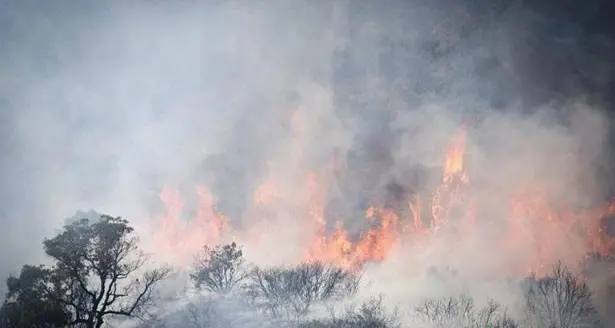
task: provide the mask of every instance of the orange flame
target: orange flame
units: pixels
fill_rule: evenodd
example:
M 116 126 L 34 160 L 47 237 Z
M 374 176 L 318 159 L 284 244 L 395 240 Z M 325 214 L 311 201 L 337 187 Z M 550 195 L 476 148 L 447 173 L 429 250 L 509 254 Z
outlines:
M 325 209 L 327 197 L 327 184 L 320 176 L 340 177 L 343 164 L 338 153 L 334 155 L 333 165 L 329 165 L 327 174 L 318 174 L 315 170 L 305 173 L 293 195 L 280 192 L 273 179 L 265 180 L 254 192 L 253 207 L 265 210 L 281 203 L 292 203 L 293 216 L 310 221 L 300 227 L 308 239 L 301 260 L 330 262 L 349 270 L 361 269 L 367 262 L 384 262 L 401 240 L 410 236 L 422 236 L 428 239 L 444 232 L 453 234 L 466 234 L 474 227 L 481 204 L 468 187 L 470 183 L 466 165 L 467 132 L 463 129 L 448 145 L 443 161 L 442 179 L 433 194 L 413 193 L 407 202 L 408 218 L 385 206 L 370 206 L 364 215 L 367 228 L 357 235 L 349 233 L 340 222 L 328 230 Z M 574 252 L 596 251 L 603 253 L 610 252 L 615 246 L 615 242 L 602 231 L 600 220 L 607 215 L 615 215 L 615 204 L 610 204 L 606 207 L 582 212 L 565 209 L 555 210 L 549 202 L 550 195 L 539 187 L 521 188 L 509 196 L 509 206 L 505 232 L 497 247 L 522 256 L 509 265 L 520 274 L 530 271 L 539 273 L 555 261 L 567 256 L 578 261 L 584 254 Z M 199 186 L 195 189 L 199 200 L 199 207 L 195 218 L 191 220 L 181 220 L 184 205 L 178 191 L 172 188 L 165 188 L 159 197 L 166 207 L 166 214 L 159 218 L 159 225 L 154 234 L 157 247 L 182 258 L 203 246 L 221 242 L 227 234 L 232 234 L 232 226 L 227 218 L 216 210 L 214 197 L 206 188 Z M 297 222 L 283 222 L 276 219 L 257 223 L 247 230 L 257 234 L 271 230 L 280 231 L 282 223 L 292 225 Z
M 185 265 L 190 261 L 195 251 L 206 245 L 214 245 L 220 242 L 223 231 L 228 228 L 228 223 L 227 218 L 215 209 L 215 202 L 212 196 L 207 189 L 201 186 L 197 186 L 195 190 L 198 197 L 198 208 L 195 218 L 190 221 L 182 220 L 182 216 L 184 209 L 184 203 L 177 189 L 168 186 L 163 189 L 159 196 L 164 205 L 166 210 L 164 215 L 159 218 L 159 224 L 152 237 L 152 243 L 156 249 L 179 264 Z

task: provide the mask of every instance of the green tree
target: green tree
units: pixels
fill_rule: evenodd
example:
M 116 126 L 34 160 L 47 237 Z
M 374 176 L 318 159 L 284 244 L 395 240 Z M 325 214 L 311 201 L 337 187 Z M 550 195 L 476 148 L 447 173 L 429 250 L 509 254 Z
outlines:
M 477 307 L 473 298 L 465 294 L 460 295 L 441 298 L 432 298 L 424 299 L 419 305 L 415 306 L 412 312 L 417 324 L 436 328 L 452 327 L 469 328 L 514 328 L 518 327 L 517 322 L 507 314 L 507 310 L 493 301 L 489 301 L 484 307 Z
M 155 299 L 154 289 L 157 284 L 168 276 L 171 270 L 165 267 L 147 270 L 143 267 L 147 264 L 147 256 L 139 250 L 133 228 L 123 219 L 106 215 L 100 215 L 96 220 L 79 219 L 66 224 L 58 235 L 43 242 L 45 253 L 52 258 L 54 264 L 50 266 L 23 266 L 20 276 L 7 279 L 8 295 L 2 309 L 8 327 L 60 327 L 65 326 L 95 328 L 101 327 L 106 320 L 111 316 L 145 318 L 151 315 Z

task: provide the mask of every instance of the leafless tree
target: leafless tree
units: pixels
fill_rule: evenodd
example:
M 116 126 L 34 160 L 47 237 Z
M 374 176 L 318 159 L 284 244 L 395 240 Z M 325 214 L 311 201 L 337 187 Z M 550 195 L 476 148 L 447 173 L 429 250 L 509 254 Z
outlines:
M 486 327 L 501 328 L 513 328 L 517 327 L 517 323 L 505 313 L 497 303 L 490 302 L 485 306 L 481 308 L 477 308 L 472 298 L 464 294 L 454 297 L 448 297 L 440 299 L 427 299 L 413 309 L 413 313 L 418 325 L 439 328 L 482 328 Z
M 529 325 L 539 328 L 571 328 L 598 327 L 600 323 L 598 313 L 593 303 L 591 290 L 583 279 L 573 273 L 560 263 L 554 265 L 551 276 L 537 279 L 533 278 L 525 280 L 525 302 Z
M 336 267 L 319 263 L 304 263 L 292 268 L 280 267 L 263 269 L 257 268 L 252 271 L 245 285 L 243 290 L 250 304 L 274 317 L 284 317 L 288 318 L 305 316 L 313 304 L 317 302 L 340 299 L 355 293 L 358 287 L 360 276 Z
M 218 245 L 214 247 L 205 246 L 201 252 L 195 257 L 194 270 L 191 276 L 197 288 L 202 288 L 215 293 L 222 294 L 227 294 L 246 277 L 247 273 L 244 262 L 243 252 L 240 246 L 234 243 L 223 245 Z
M 615 257 L 599 253 L 589 253 L 580 264 L 582 274 L 592 292 L 593 300 L 599 314 L 602 322 L 615 322 L 615 314 L 612 309 L 615 308 Z

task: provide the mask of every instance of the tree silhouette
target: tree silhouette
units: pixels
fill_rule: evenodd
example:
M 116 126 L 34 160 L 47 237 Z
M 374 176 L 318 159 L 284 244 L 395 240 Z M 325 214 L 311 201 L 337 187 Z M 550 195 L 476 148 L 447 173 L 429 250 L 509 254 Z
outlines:
M 482 328 L 486 327 L 499 328 L 516 328 L 517 324 L 499 305 L 492 301 L 483 307 L 476 307 L 473 299 L 467 295 L 463 294 L 457 296 L 438 299 L 427 299 L 414 308 L 413 314 L 418 323 L 437 328 L 455 327 L 466 328 Z
M 615 306 L 615 257 L 599 253 L 588 253 L 584 259 L 580 263 L 581 272 L 592 292 L 593 300 L 603 322 L 615 322 L 615 314 L 612 310 Z
M 100 328 L 107 318 L 112 316 L 133 317 L 145 319 L 151 315 L 150 311 L 154 304 L 154 287 L 171 272 L 168 268 L 159 268 L 151 270 L 143 270 L 148 258 L 137 248 L 137 239 L 127 221 L 118 217 L 100 215 L 97 220 L 79 219 L 65 225 L 60 233 L 54 237 L 43 242 L 45 253 L 55 261 L 51 267 L 39 266 L 24 266 L 19 277 L 8 278 L 7 285 L 9 292 L 2 310 L 9 313 L 20 312 L 24 318 L 9 319 L 7 327 L 23 327 L 21 323 L 30 320 L 38 323 L 37 315 L 52 315 L 53 321 L 48 323 L 42 322 L 40 327 L 75 326 L 91 328 Z M 44 309 L 43 314 L 38 313 L 40 305 Z

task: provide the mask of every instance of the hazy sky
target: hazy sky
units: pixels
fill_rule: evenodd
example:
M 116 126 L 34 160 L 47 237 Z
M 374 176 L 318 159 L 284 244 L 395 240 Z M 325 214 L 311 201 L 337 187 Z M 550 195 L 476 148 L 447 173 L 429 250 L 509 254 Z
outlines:
M 603 116 L 574 121 L 572 138 L 558 128 L 544 128 L 539 118 L 523 119 L 515 115 L 576 103 L 603 109 L 612 107 L 614 43 L 599 15 L 608 11 L 592 2 L 574 9 L 550 8 L 524 5 L 519 1 L 403 1 L 354 3 L 339 1 L 20 1 L 0 0 L 0 222 L 0 275 L 38 257 L 41 241 L 79 208 L 130 217 L 156 210 L 156 196 L 165 182 L 189 188 L 196 183 L 209 184 L 222 199 L 221 204 L 229 213 L 240 213 L 252 188 L 266 170 L 266 160 L 286 160 L 289 168 L 297 164 L 286 157 L 291 127 L 286 115 L 294 110 L 305 114 L 312 127 L 300 144 L 306 148 L 301 161 L 320 164 L 336 150 L 348 159 L 349 178 L 340 184 L 349 203 L 359 202 L 413 164 L 434 165 L 430 151 L 450 137 L 449 130 L 466 117 L 492 122 L 499 132 L 508 131 L 508 136 L 496 134 L 494 128 L 484 128 L 485 137 L 515 145 L 535 144 L 534 155 L 556 147 L 585 145 L 593 168 L 582 171 L 609 173 L 603 140 L 610 138 L 610 123 Z M 564 122 L 570 117 L 552 109 L 547 120 Z M 559 165 L 562 176 L 568 176 L 572 166 Z M 526 163 L 539 161 L 529 154 Z M 486 150 L 497 148 L 487 142 Z M 595 188 L 609 189 L 608 183 Z

